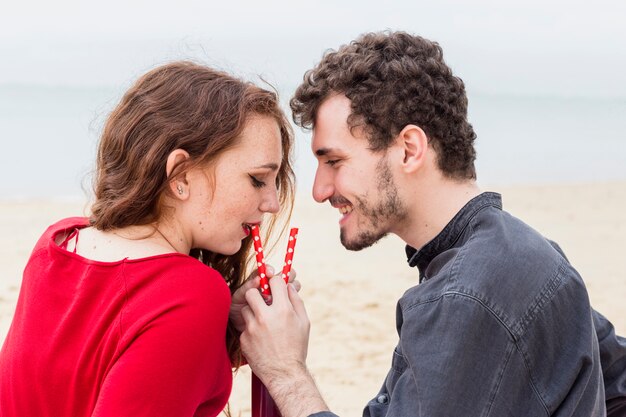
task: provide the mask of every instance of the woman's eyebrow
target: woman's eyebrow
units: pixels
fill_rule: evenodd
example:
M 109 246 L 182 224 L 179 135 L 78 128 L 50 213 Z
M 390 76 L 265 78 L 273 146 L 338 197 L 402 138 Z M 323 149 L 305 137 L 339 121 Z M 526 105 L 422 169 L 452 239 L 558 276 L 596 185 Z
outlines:
M 275 163 L 266 163 L 268 164 L 261 165 L 254 168 L 255 169 L 259 169 L 263 168 L 273 170 L 271 171 L 276 171 L 279 169 L 279 165 Z

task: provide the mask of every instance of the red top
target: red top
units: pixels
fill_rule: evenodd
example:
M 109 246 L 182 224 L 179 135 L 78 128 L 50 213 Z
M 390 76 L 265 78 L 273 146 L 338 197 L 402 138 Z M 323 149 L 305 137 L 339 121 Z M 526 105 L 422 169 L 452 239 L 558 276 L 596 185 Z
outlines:
M 21 290 L 12 324 L 0 353 L 0 413 L 1 417 L 53 416 L 64 417 L 217 416 L 223 409 L 231 392 L 232 374 L 225 341 L 231 294 L 223 278 L 217 271 L 186 255 L 174 253 L 116 262 L 93 261 L 61 248 L 55 242 L 55 236 L 88 225 L 85 218 L 69 218 L 51 226 L 38 241 L 25 268 Z

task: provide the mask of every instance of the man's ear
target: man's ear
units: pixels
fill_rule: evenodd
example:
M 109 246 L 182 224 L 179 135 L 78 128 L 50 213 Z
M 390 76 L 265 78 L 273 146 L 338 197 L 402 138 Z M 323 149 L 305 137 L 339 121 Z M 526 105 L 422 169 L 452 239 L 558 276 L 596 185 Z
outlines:
M 397 142 L 403 154 L 402 168 L 405 173 L 412 173 L 420 169 L 426 161 L 428 146 L 428 138 L 425 132 L 420 127 L 411 124 L 404 127 L 397 137 Z
M 186 173 L 176 174 L 176 171 L 180 172 L 179 167 L 187 161 L 189 160 L 189 154 L 184 150 L 180 149 L 176 149 L 168 155 L 166 163 L 166 175 L 169 181 L 169 186 L 170 190 L 175 197 L 181 200 L 186 200 L 189 196 L 188 181 L 187 183 Z

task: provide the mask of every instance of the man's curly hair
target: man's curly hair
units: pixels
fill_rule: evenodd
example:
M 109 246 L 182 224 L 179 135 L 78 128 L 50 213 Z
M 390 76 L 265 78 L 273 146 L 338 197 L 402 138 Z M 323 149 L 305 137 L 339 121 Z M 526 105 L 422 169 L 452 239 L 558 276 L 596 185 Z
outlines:
M 294 121 L 297 125 L 309 129 L 314 128 L 317 111 L 324 100 L 333 94 L 343 94 L 350 99 L 352 112 L 348 119 L 349 127 L 363 126 L 367 134 L 370 146 L 375 151 L 386 150 L 405 125 L 414 124 L 423 129 L 436 152 L 438 166 L 447 177 L 455 179 L 476 179 L 474 163 L 476 154 L 473 144 L 476 136 L 471 125 L 467 120 L 467 99 L 463 81 L 452 74 L 451 69 L 445 64 L 441 47 L 435 42 L 403 32 L 365 33 L 349 44 L 341 46 L 337 51 L 327 51 L 318 65 L 305 73 L 303 81 L 290 102 Z

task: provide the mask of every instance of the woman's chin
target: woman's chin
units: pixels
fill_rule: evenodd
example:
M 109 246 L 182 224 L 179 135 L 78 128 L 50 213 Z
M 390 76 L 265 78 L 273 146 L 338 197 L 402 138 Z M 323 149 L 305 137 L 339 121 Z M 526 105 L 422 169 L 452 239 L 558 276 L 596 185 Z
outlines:
M 238 241 L 228 245 L 221 244 L 223 245 L 208 245 L 202 249 L 209 251 L 213 253 L 227 256 L 231 256 L 236 254 L 240 250 L 242 246 L 242 241 Z
M 237 244 L 234 244 L 228 247 L 222 247 L 215 251 L 215 252 L 223 255 L 230 256 L 234 255 L 240 250 L 242 246 L 242 242 L 238 240 Z

